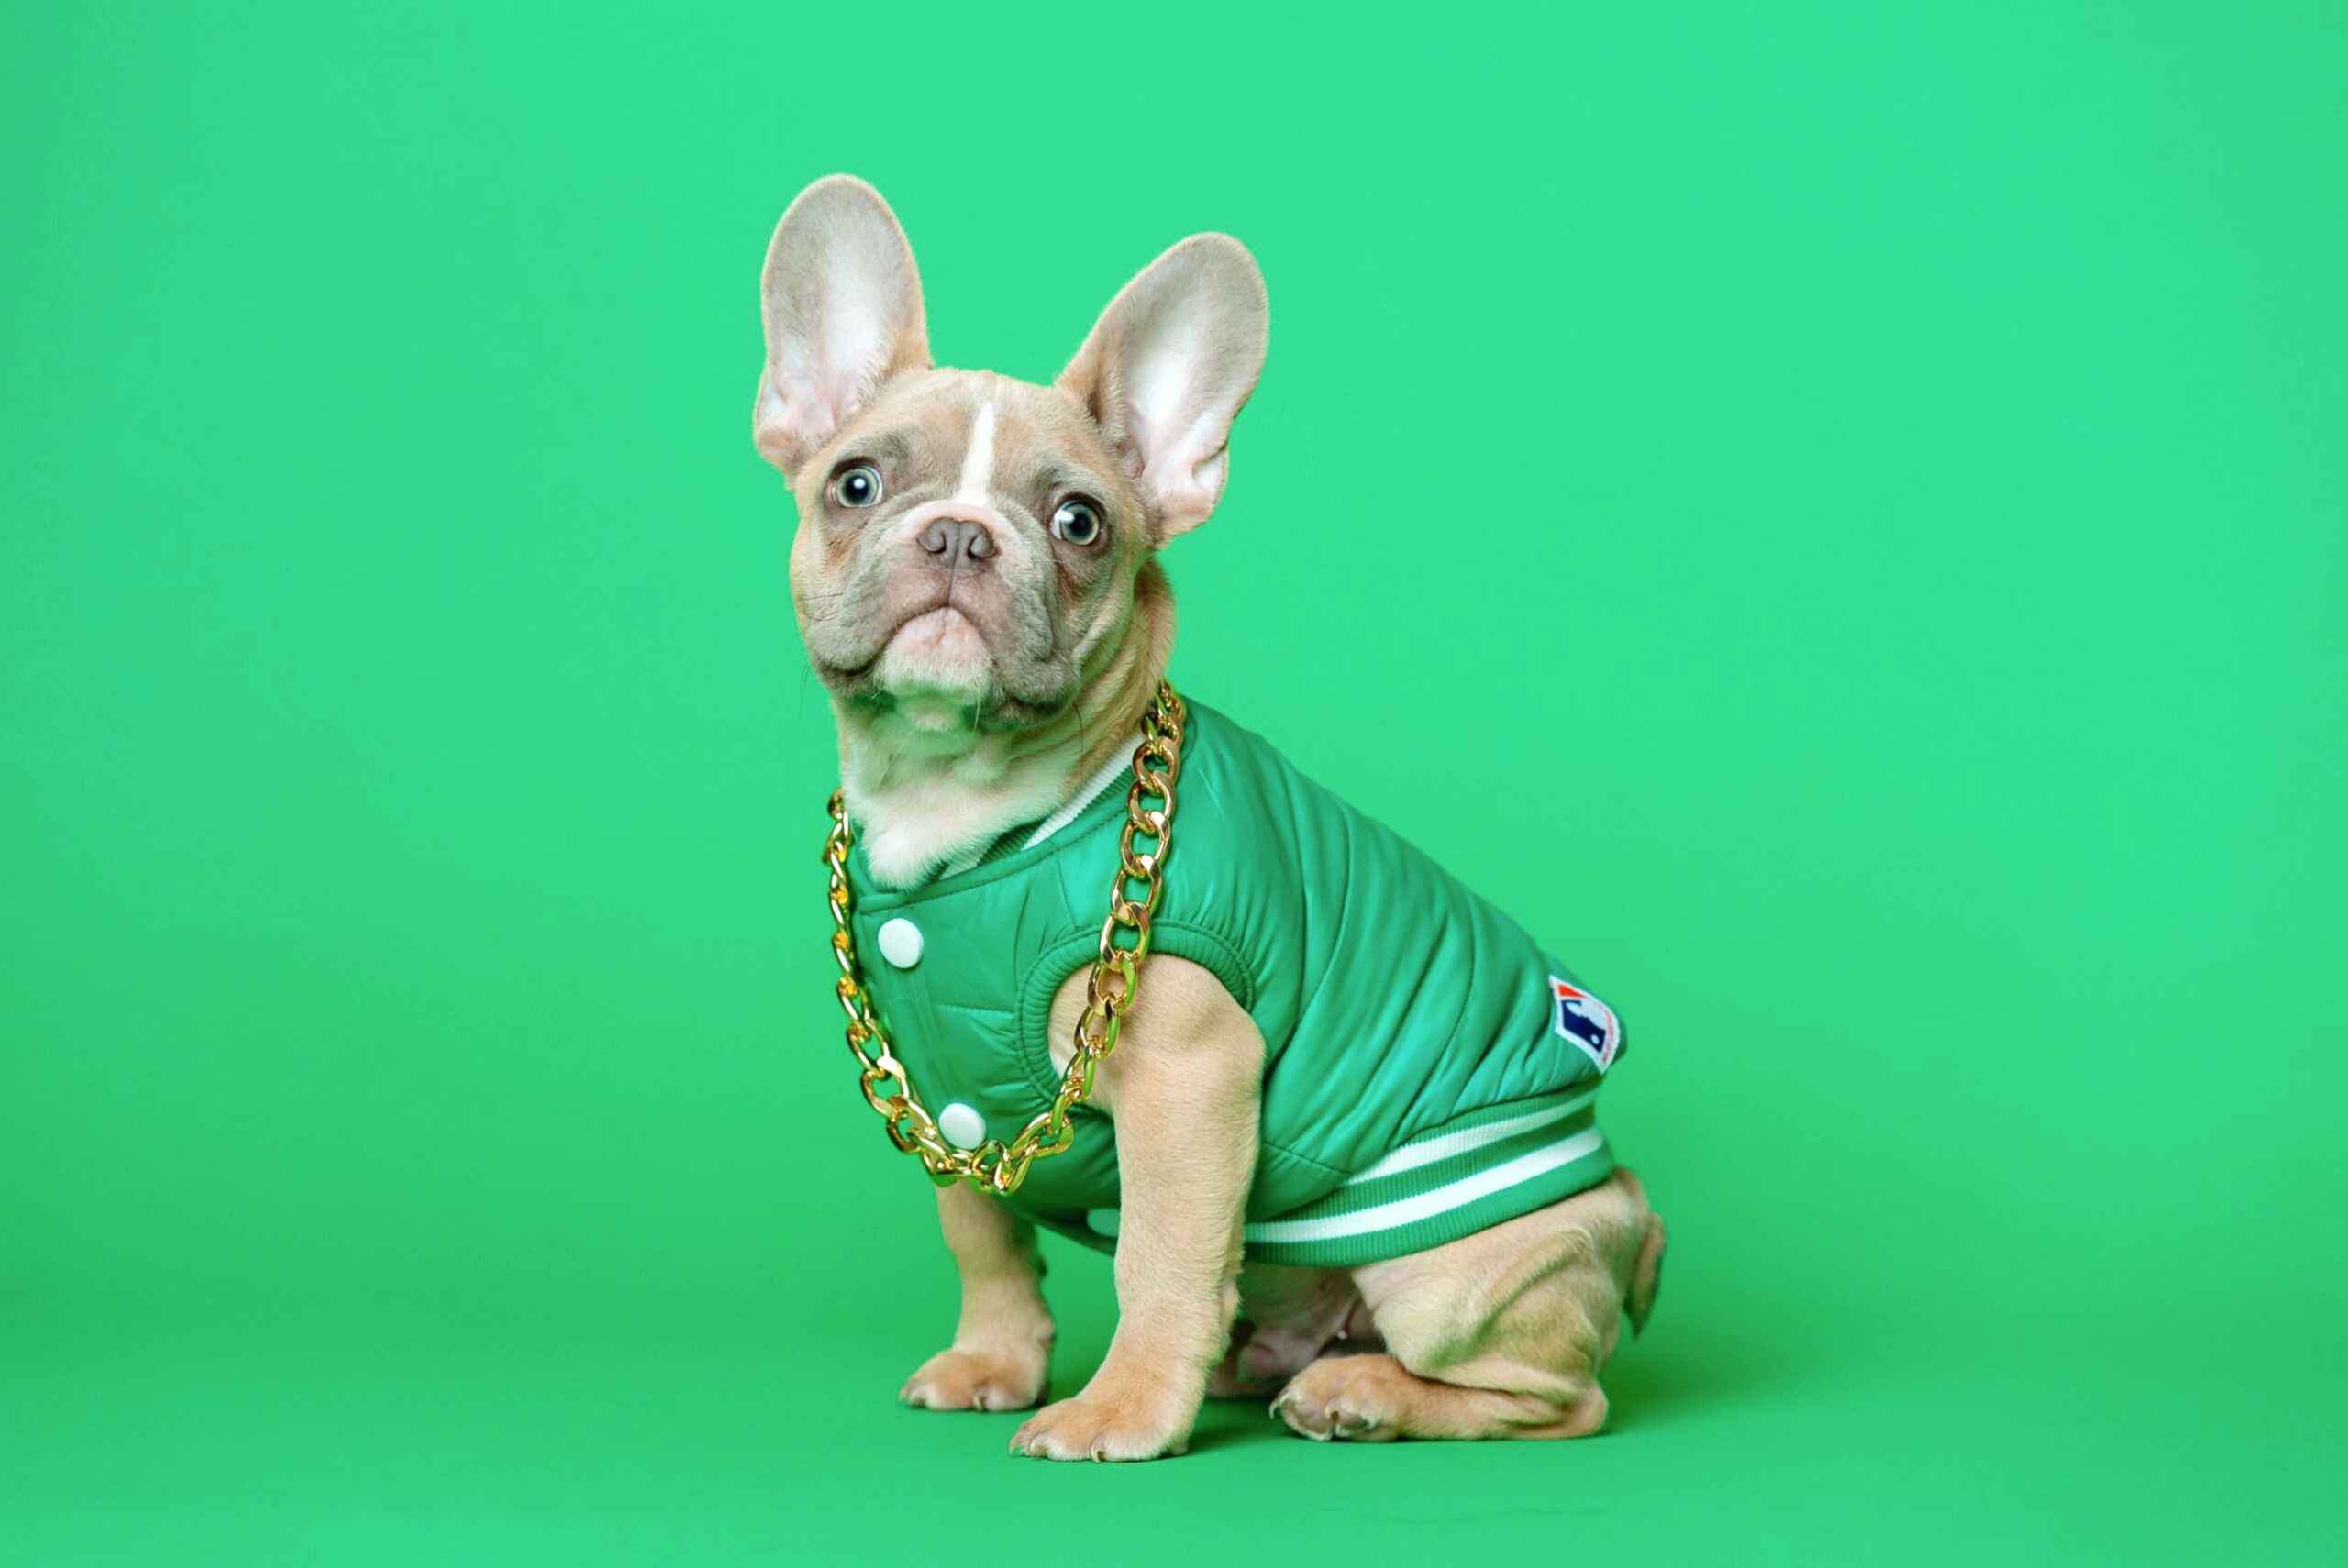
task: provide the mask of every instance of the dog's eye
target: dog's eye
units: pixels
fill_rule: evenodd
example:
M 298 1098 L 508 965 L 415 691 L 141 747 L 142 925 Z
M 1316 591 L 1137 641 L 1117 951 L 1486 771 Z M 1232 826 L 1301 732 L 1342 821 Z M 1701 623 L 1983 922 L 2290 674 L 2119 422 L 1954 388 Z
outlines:
M 1104 525 L 1096 503 L 1082 496 L 1072 496 L 1061 502 L 1051 516 L 1050 528 L 1055 537 L 1080 547 L 1094 544 L 1103 536 Z
M 879 470 L 870 464 L 860 464 L 845 470 L 834 481 L 835 495 L 839 504 L 852 508 L 864 508 L 876 504 L 882 497 L 882 480 Z

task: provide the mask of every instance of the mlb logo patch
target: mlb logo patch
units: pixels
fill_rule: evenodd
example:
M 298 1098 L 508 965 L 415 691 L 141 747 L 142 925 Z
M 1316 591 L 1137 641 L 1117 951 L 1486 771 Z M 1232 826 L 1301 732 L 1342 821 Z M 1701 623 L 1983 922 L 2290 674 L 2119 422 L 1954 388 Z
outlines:
M 1589 1056 L 1602 1075 L 1614 1063 L 1621 1044 L 1621 1025 L 1614 1011 L 1592 994 L 1554 975 L 1548 978 L 1555 1004 L 1554 1031 Z

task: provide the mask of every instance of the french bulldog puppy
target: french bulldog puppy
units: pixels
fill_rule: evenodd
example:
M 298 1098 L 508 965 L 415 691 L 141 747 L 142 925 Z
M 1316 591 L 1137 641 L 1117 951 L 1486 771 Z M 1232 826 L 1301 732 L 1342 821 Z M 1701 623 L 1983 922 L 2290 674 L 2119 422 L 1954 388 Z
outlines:
M 1039 1287 L 1038 1220 L 1113 1250 L 1121 1321 L 1091 1381 L 1020 1426 L 1013 1452 L 1058 1460 L 1142 1460 L 1182 1452 L 1204 1397 L 1264 1397 L 1294 1432 L 1319 1440 L 1584 1436 L 1607 1414 L 1599 1379 L 1626 1311 L 1636 1328 L 1652 1308 L 1666 1235 L 1636 1177 L 1607 1156 L 1588 1104 L 1619 1049 L 1619 1023 L 1512 925 L 1390 834 L 1290 772 L 1260 740 L 1193 701 L 1168 880 L 1168 928 L 1066 1161 L 1046 1159 L 1013 1201 L 959 1184 L 937 1193 L 941 1227 L 961 1277 L 960 1317 L 951 1344 L 915 1370 L 900 1397 L 928 1410 L 1022 1410 L 1042 1400 L 1054 1325 Z M 1198 234 L 1168 250 L 1117 293 L 1052 385 L 933 365 L 915 260 L 894 215 L 868 184 L 836 175 L 803 191 L 775 229 L 762 277 L 767 357 L 754 405 L 757 448 L 792 480 L 799 518 L 789 569 L 799 632 L 834 705 L 859 901 L 896 898 L 908 917 L 855 937 L 903 1059 L 924 1093 L 947 1067 L 898 1009 L 924 1010 L 941 1031 L 966 1014 L 1013 1066 L 1007 1108 L 957 1103 L 937 1122 L 949 1138 L 1004 1137 L 1049 1098 L 1084 1002 L 1089 955 L 1047 973 L 1034 1012 L 947 991 L 938 929 L 962 887 L 976 897 L 1032 874 L 1110 798 L 1123 821 L 1123 769 L 1168 663 L 1176 615 L 1157 551 L 1211 516 L 1226 480 L 1228 436 L 1266 354 L 1267 295 L 1252 256 L 1227 235 Z M 1382 1026 L 1330 1018 L 1335 990 L 1378 992 L 1398 967 L 1457 977 L 1464 997 L 1503 952 L 1528 978 L 1492 1001 L 1494 1025 L 1463 1045 L 1462 1003 L 1437 986 L 1362 1003 L 1431 1039 L 1431 1063 L 1394 1099 L 1422 1109 L 1434 1082 L 1459 1105 L 1370 1115 L 1393 1061 L 1368 1056 Z M 1246 912 L 1268 957 L 1223 956 L 1214 845 L 1257 833 L 1310 860 L 1333 820 L 1337 869 L 1263 872 L 1290 891 Z M 1334 905 L 1382 877 L 1413 910 L 1434 910 L 1423 960 L 1362 950 Z M 1113 1163 L 1106 1198 L 1050 1196 L 1087 1153 Z M 1058 894 L 1002 905 L 996 931 L 1057 908 Z M 1317 1126 L 1347 1118 L 1362 1131 L 1340 1156 Z M 1305 827 L 1227 820 L 1233 813 L 1292 809 Z M 1110 858 L 1069 883 L 1106 892 Z M 1069 917 L 1097 929 L 1097 901 Z

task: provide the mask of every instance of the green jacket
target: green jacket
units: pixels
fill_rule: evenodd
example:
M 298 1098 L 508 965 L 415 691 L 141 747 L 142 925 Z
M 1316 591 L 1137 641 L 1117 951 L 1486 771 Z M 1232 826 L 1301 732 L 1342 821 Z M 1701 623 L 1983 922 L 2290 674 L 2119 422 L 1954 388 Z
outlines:
M 1346 1266 L 1416 1252 L 1531 1211 L 1604 1180 L 1614 1165 L 1592 1110 L 1600 1077 L 1621 1055 L 1619 1021 L 1527 933 L 1394 834 L 1301 774 L 1266 742 L 1213 709 L 1190 702 L 1173 840 L 1152 945 L 1211 970 L 1258 1024 L 1266 1047 L 1259 1164 L 1246 1211 L 1245 1252 L 1252 1261 Z M 1058 987 L 1093 958 L 1124 811 L 1124 790 L 1110 787 L 1050 836 L 914 889 L 881 890 L 855 850 L 855 934 L 869 990 L 921 1098 L 960 1147 L 1013 1135 L 1047 1105 L 1058 1083 L 1047 1048 L 1047 1012 Z M 1013 1205 L 1033 1219 L 1100 1247 L 1114 1235 L 1118 1181 L 1113 1130 L 1101 1111 L 1083 1108 L 1070 1151 L 1036 1163 Z

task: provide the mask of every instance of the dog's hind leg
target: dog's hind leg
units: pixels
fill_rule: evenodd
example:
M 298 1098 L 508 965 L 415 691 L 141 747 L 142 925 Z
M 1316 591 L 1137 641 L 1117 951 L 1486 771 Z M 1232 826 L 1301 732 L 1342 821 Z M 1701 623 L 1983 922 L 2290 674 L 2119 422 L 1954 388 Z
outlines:
M 1423 1439 L 1564 1438 L 1588 1435 L 1602 1424 L 1608 1405 L 1594 1379 L 1556 1392 L 1522 1393 L 1450 1384 L 1415 1375 L 1390 1353 L 1324 1357 L 1295 1377 L 1274 1403 L 1273 1413 L 1298 1434 L 1320 1441 L 1380 1441 L 1407 1437 Z
M 1300 1434 L 1322 1440 L 1568 1438 L 1595 1432 L 1608 1413 L 1598 1376 L 1615 1348 L 1625 1307 L 1649 1307 L 1663 1245 L 1661 1222 L 1647 1208 L 1635 1176 L 1623 1170 L 1602 1185 L 1543 1209 L 1430 1251 L 1359 1268 L 1354 1276 L 1386 1353 L 1325 1356 L 1296 1375 L 1274 1403 L 1272 1412 Z

